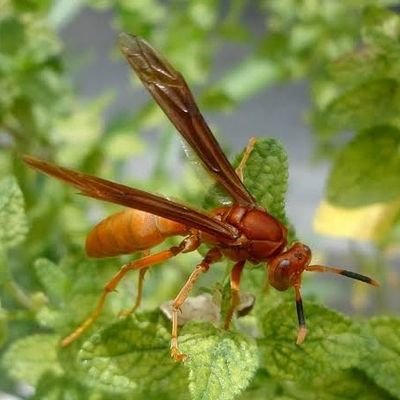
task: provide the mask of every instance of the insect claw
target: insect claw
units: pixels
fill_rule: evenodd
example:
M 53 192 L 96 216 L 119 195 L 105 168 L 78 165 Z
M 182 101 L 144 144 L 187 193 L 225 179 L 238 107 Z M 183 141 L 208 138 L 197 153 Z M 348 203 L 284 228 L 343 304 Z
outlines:
M 185 354 L 180 352 L 177 347 L 175 347 L 175 346 L 171 348 L 171 353 L 170 351 L 171 359 L 172 357 L 175 362 L 184 362 L 187 360 L 188 356 Z
M 301 326 L 298 331 L 296 343 L 297 345 L 301 345 L 304 341 L 307 333 L 307 330 L 305 326 Z

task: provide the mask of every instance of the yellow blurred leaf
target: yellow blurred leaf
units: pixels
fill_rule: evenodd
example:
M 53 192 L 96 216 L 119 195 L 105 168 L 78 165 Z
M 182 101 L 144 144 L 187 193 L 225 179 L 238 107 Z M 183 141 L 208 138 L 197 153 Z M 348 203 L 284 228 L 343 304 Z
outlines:
M 321 202 L 314 219 L 314 229 L 321 234 L 346 238 L 357 240 L 378 240 L 387 232 L 400 208 L 400 200 L 398 199 L 388 203 L 377 203 L 363 207 L 353 208 L 345 208 L 336 206 L 331 204 L 326 201 Z

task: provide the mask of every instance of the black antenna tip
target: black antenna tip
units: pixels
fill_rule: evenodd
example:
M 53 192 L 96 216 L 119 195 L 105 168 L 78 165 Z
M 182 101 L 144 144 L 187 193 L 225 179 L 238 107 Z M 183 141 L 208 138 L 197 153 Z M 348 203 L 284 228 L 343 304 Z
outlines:
M 376 281 L 368 277 L 351 271 L 343 270 L 344 271 L 340 271 L 339 274 L 354 279 L 370 284 L 377 287 L 379 286 L 379 283 Z

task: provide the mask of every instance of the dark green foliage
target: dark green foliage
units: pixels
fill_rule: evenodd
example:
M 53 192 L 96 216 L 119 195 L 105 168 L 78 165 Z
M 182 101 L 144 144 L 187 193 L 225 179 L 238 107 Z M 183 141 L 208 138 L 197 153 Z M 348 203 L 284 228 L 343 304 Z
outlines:
M 305 289 L 305 310 L 309 333 L 303 346 L 295 345 L 297 324 L 293 294 L 265 290 L 264 269 L 245 269 L 243 288 L 256 296 L 256 305 L 249 316 L 235 320 L 230 332 L 208 323 L 191 322 L 181 328 L 179 344 L 189 359 L 183 364 L 174 363 L 169 357 L 170 323 L 159 310 L 159 304 L 175 296 L 201 255 L 195 254 L 182 255 L 150 273 L 145 282 L 144 310 L 131 317 L 119 318 L 117 312 L 132 305 L 136 276 L 127 278 L 107 300 L 106 308 L 93 328 L 68 348 L 61 348 L 58 342 L 89 314 L 105 283 L 125 260 L 90 261 L 83 254 L 84 238 L 91 226 L 90 214 L 106 215 L 116 208 L 75 196 L 60 184 L 27 169 L 20 161 L 20 153 L 29 153 L 102 176 L 125 180 L 127 184 L 144 187 L 144 183 L 122 176 L 127 158 L 147 150 L 141 135 L 145 128 L 156 127 L 165 133 L 156 156 L 157 162 L 145 189 L 171 195 L 207 209 L 227 199 L 216 186 L 210 189 L 203 204 L 204 186 L 185 176 L 176 184 L 169 176 L 168 160 L 175 156 L 169 123 L 148 103 L 141 108 L 104 124 L 102 116 L 111 99 L 108 95 L 82 105 L 71 88 L 70 73 L 64 62 L 63 44 L 57 33 L 84 5 L 111 12 L 116 28 L 144 36 L 162 50 L 192 85 L 202 84 L 201 103 L 202 109 L 232 109 L 257 92 L 278 81 L 300 77 L 309 79 L 312 89 L 313 110 L 310 114 L 318 144 L 335 158 L 327 189 L 330 203 L 355 208 L 377 202 L 385 204 L 399 200 L 399 144 L 400 20 L 397 14 L 386 7 L 394 1 L 299 1 L 295 0 L 250 2 L 234 0 L 223 11 L 218 0 L 146 0 L 30 1 L 8 0 L 1 2 L 0 39 L 0 390 L 20 396 L 18 383 L 32 384 L 36 392 L 28 397 L 35 400 L 221 399 L 286 400 L 400 399 L 399 374 L 399 318 L 382 316 L 358 321 L 309 300 Z M 289 228 L 290 240 L 296 237 L 285 212 L 289 160 L 282 145 L 273 138 L 259 138 L 244 168 L 244 182 L 259 203 Z M 216 50 L 226 41 L 251 43 L 250 54 L 215 82 L 206 85 Z M 197 292 L 210 291 L 223 316 L 230 301 L 222 266 L 218 263 L 198 286 Z M 269 29 L 255 36 L 242 20 L 250 3 L 266 21 Z M 349 129 L 352 137 L 348 142 L 340 135 Z M 398 244 L 398 236 L 392 234 L 391 244 Z
M 400 396 L 400 385 L 396 376 L 398 375 L 400 366 L 398 359 L 400 352 L 400 343 L 399 336 L 400 320 L 397 318 L 383 316 L 371 319 L 366 325 L 369 332 L 373 334 L 374 340 L 363 360 L 362 367 L 370 378 L 375 380 L 378 385 L 385 389 L 397 398 Z
M 109 326 L 95 334 L 84 342 L 78 355 L 76 362 L 82 370 L 86 380 L 94 387 L 103 389 L 112 393 L 133 393 L 140 392 L 149 394 L 156 393 L 162 393 L 168 386 L 172 392 L 187 391 L 187 385 L 182 384 L 188 378 L 185 370 L 181 368 L 169 358 L 169 331 L 159 323 L 151 321 L 151 315 L 138 320 L 129 317 Z
M 326 390 L 325 381 L 334 381 L 336 374 L 348 385 L 346 390 L 333 390 L 332 398 L 340 398 L 341 394 L 364 392 L 365 388 L 357 383 L 358 373 L 348 371 L 350 367 L 364 370 L 370 377 L 393 394 L 397 394 L 396 382 L 386 378 L 386 373 L 376 370 L 368 359 L 374 353 L 373 359 L 391 357 L 388 350 L 379 347 L 396 343 L 395 335 L 398 319 L 386 319 L 373 321 L 368 329 L 333 311 L 318 305 L 306 302 L 305 307 L 310 332 L 303 346 L 295 346 L 296 324 L 294 300 L 289 301 L 273 292 L 260 294 L 260 282 L 254 281 L 251 286 L 260 297 L 259 301 L 270 306 L 256 308 L 255 315 L 259 320 L 261 331 L 255 325 L 247 332 L 254 332 L 257 340 L 241 333 L 224 331 L 205 324 L 191 324 L 183 328 L 180 337 L 181 349 L 190 357 L 184 365 L 174 363 L 169 356 L 169 324 L 157 310 L 111 323 L 100 322 L 106 326 L 67 349 L 57 349 L 58 335 L 36 334 L 14 341 L 3 356 L 2 364 L 11 377 L 33 384 L 38 383 L 38 392 L 45 398 L 61 395 L 63 386 L 67 384 L 66 390 L 84 399 L 85 393 L 102 392 L 102 396 L 140 396 L 145 393 L 150 398 L 168 397 L 182 399 L 233 399 L 249 385 L 258 367 L 268 372 L 258 391 L 268 397 L 277 388 L 289 398 L 301 398 L 303 391 Z M 74 303 L 81 308 L 90 309 L 93 304 L 95 282 L 88 271 L 89 265 L 84 265 L 72 274 L 44 259 L 36 261 L 35 270 L 54 309 L 43 305 L 37 312 L 38 323 L 63 333 L 62 312 L 59 307 L 65 301 L 72 312 Z M 249 178 L 253 175 L 250 162 L 245 171 Z M 397 364 L 393 363 L 386 367 L 396 372 Z M 380 392 L 371 381 L 371 391 Z M 58 351 L 60 362 L 55 358 Z M 47 382 L 42 374 L 49 378 Z

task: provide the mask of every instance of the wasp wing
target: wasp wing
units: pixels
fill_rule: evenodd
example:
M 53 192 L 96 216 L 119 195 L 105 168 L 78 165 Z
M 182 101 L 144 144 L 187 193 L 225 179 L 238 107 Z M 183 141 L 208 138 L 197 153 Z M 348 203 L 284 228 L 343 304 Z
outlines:
M 195 152 L 211 175 L 218 181 L 237 203 L 244 205 L 255 205 L 255 200 L 247 190 L 235 172 L 201 114 L 190 90 L 182 75 L 178 72 L 154 49 L 144 40 L 138 37 L 123 33 L 120 36 L 120 44 L 121 50 L 131 66 L 135 71 L 144 85 L 174 125 Z
M 36 169 L 47 174 L 63 181 L 79 189 L 83 195 L 143 211 L 157 215 L 177 222 L 210 234 L 216 236 L 222 240 L 232 240 L 236 238 L 237 234 L 236 229 L 207 215 L 183 205 L 172 201 L 166 198 L 110 181 L 69 169 L 28 156 L 24 156 L 23 159 L 27 164 Z

